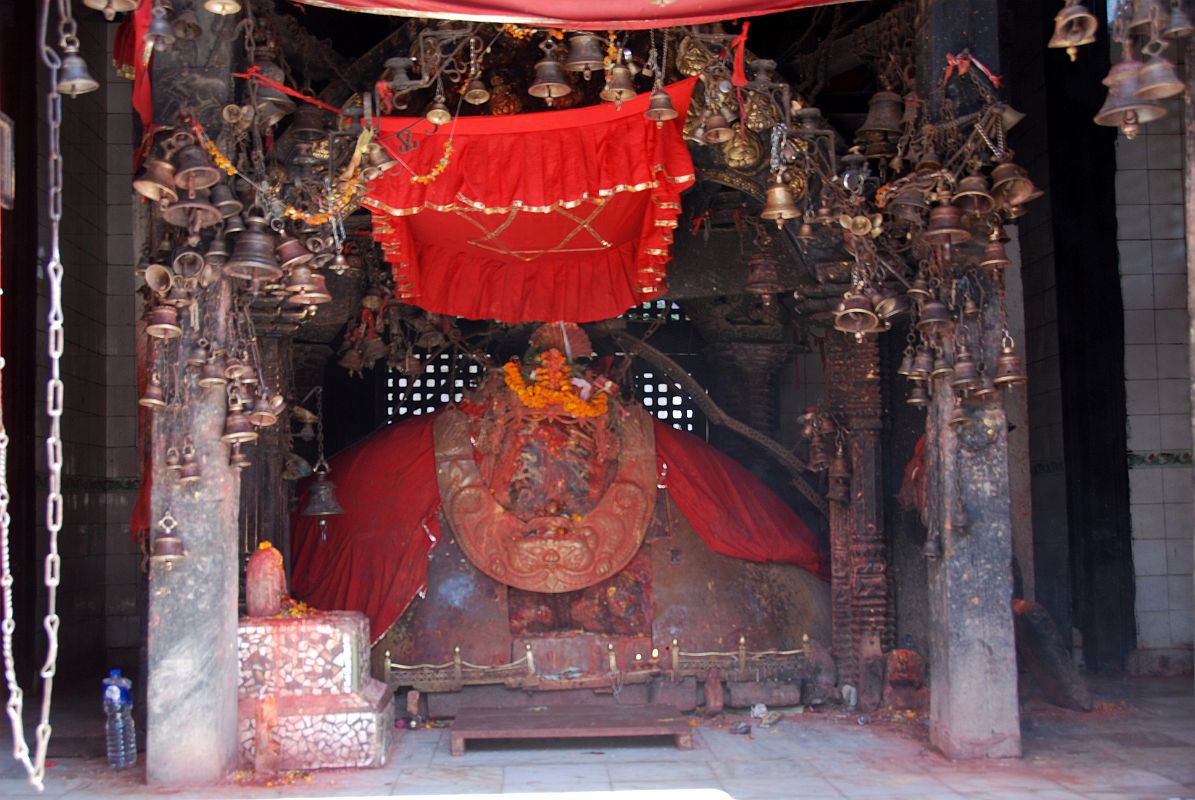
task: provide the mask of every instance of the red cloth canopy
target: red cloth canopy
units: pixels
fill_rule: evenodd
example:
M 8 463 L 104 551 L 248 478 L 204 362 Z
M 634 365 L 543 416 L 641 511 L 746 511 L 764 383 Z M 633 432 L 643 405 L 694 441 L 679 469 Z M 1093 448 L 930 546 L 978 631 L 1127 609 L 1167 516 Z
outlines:
M 679 116 L 659 126 L 643 116 L 650 98 L 646 93 L 622 104 L 514 116 L 460 118 L 437 129 L 424 119 L 383 117 L 381 143 L 402 163 L 375 181 L 363 202 L 374 214 L 374 233 L 393 268 L 402 299 L 434 312 L 476 319 L 583 322 L 611 318 L 663 291 L 663 267 L 668 261 L 682 190 L 694 182 L 693 165 L 681 132 L 695 78 L 666 87 Z
M 580 0 L 297 0 L 306 4 L 343 10 L 415 17 L 431 17 L 521 24 L 582 30 L 639 29 L 711 23 L 721 20 L 754 16 L 830 4 L 841 0 L 605 0 L 601 2 L 584 2 Z
M 371 619 L 371 640 L 376 641 L 394 624 L 427 582 L 427 556 L 440 534 L 438 515 L 439 504 L 433 437 L 434 414 L 395 424 L 332 458 L 332 476 L 344 514 L 328 518 L 325 541 L 315 518 L 296 515 L 292 518 L 293 594 L 317 608 L 361 611 Z M 825 581 L 829 574 L 826 553 L 812 532 L 788 506 L 742 466 L 691 434 L 680 432 L 656 420 L 654 430 L 658 460 L 667 466 L 666 485 L 678 508 L 710 549 L 725 555 L 759 562 L 772 561 L 799 565 Z

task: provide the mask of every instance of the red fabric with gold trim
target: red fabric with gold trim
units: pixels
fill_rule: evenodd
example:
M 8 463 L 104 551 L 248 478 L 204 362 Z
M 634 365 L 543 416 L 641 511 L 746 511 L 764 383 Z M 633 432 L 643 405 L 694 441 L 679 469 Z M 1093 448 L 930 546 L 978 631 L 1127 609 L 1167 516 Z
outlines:
M 643 117 L 650 96 L 645 94 L 622 104 L 515 116 L 461 118 L 436 130 L 423 119 L 383 117 L 381 142 L 401 163 L 372 184 L 363 202 L 374 214 L 374 232 L 396 274 L 400 297 L 430 311 L 476 319 L 585 322 L 613 317 L 663 290 L 663 277 L 680 208 L 680 192 L 694 182 L 693 165 L 681 132 L 695 80 L 690 79 L 666 87 L 680 116 L 659 126 Z M 426 184 L 411 179 L 432 173 L 451 139 L 453 149 L 443 172 Z

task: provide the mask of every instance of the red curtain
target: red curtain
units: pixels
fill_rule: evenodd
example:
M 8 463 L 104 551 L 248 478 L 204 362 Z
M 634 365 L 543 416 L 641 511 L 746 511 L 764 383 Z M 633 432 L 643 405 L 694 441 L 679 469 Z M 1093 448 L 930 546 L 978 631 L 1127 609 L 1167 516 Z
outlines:
M 584 2 L 580 0 L 297 0 L 307 4 L 352 11 L 361 11 L 415 17 L 433 17 L 498 22 L 513 22 L 544 27 L 559 27 L 578 30 L 639 29 L 710 23 L 728 19 L 746 17 L 830 4 L 841 0 L 670 0 L 655 2 L 640 0 L 605 0 L 601 2 Z
M 461 118 L 437 129 L 423 119 L 383 117 L 381 142 L 401 163 L 374 182 L 363 203 L 374 212 L 374 231 L 391 265 L 403 298 L 430 311 L 475 319 L 495 319 L 510 322 L 559 320 L 581 322 L 612 318 L 663 290 L 662 280 L 680 207 L 680 192 L 694 181 L 693 166 L 681 133 L 695 79 L 666 87 L 680 116 L 660 126 L 643 117 L 649 98 L 646 93 L 616 108 L 611 104 L 573 110 L 498 117 Z M 435 172 L 451 143 L 443 172 L 425 183 L 412 178 Z
M 293 594 L 317 608 L 363 611 L 369 618 L 374 642 L 398 619 L 427 581 L 427 556 L 440 534 L 438 519 L 439 504 L 432 428 L 434 414 L 393 425 L 332 458 L 332 476 L 344 514 L 328 518 L 326 541 L 322 541 L 317 520 L 297 515 L 292 518 Z M 681 512 L 713 551 L 737 558 L 795 564 L 828 581 L 828 557 L 807 525 L 777 496 L 741 466 L 695 436 L 679 432 L 657 420 L 654 430 L 659 461 L 667 464 L 667 489 Z

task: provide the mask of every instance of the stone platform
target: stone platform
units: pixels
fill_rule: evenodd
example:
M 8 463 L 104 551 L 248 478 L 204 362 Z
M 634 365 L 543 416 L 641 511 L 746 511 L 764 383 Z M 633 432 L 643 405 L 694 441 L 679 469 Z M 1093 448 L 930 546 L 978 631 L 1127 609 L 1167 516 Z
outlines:
M 368 677 L 368 621 L 363 614 L 348 612 L 317 612 L 301 618 L 241 618 L 238 633 L 239 674 L 238 693 L 238 738 L 242 765 L 255 766 L 258 710 L 262 697 L 272 697 L 277 703 L 277 719 L 270 738 L 277 751 L 277 770 L 384 766 L 394 738 L 394 697 L 383 683 Z

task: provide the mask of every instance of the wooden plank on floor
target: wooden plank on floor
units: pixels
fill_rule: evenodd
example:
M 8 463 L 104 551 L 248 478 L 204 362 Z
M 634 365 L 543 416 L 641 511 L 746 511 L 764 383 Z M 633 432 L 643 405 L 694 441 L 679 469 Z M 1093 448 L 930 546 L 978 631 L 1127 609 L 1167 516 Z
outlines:
M 555 708 L 533 707 L 515 709 L 463 708 L 451 725 L 451 750 L 453 755 L 463 755 L 466 740 L 491 739 L 542 739 L 665 736 L 674 736 L 679 749 L 691 749 L 692 736 L 688 718 L 667 706 L 580 706 Z

